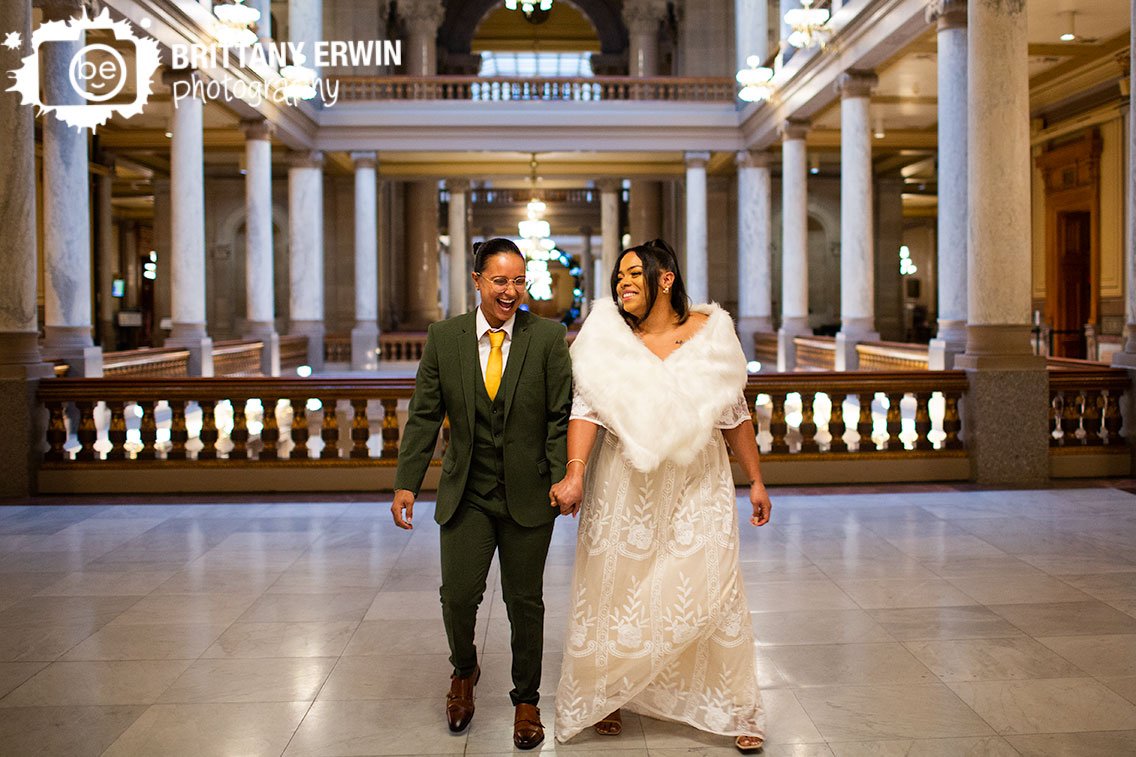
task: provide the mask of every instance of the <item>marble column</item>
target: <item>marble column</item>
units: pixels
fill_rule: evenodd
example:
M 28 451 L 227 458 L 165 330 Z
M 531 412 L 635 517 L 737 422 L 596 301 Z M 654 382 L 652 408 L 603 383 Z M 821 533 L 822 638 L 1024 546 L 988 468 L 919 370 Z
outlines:
M 870 95 L 877 82 L 875 74 L 869 72 L 849 71 L 838 77 L 837 87 L 841 97 L 841 329 L 836 336 L 836 371 L 856 370 L 859 364 L 855 347 L 858 342 L 880 339 L 875 324 L 875 278 L 873 180 L 871 157 L 871 138 Z
M 595 282 L 592 292 L 593 300 L 610 296 L 610 278 L 616 260 L 620 252 L 619 203 L 620 183 L 618 179 L 606 178 L 598 181 L 597 186 L 601 192 L 601 226 L 602 242 L 601 257 L 596 261 Z
M 271 0 L 250 0 L 246 4 L 250 7 L 254 8 L 260 12 L 260 18 L 256 24 L 256 32 L 258 39 L 261 43 L 270 43 L 272 40 L 273 30 L 271 24 Z
M 100 346 L 107 351 L 114 351 L 116 347 L 116 335 L 115 320 L 119 302 L 113 295 L 113 283 L 116 275 L 121 273 L 120 256 L 116 238 L 112 204 L 113 196 L 114 168 L 113 160 L 104 160 L 102 164 L 106 171 L 96 178 L 96 219 L 98 268 L 98 317 L 97 330 Z
M 273 130 L 269 122 L 259 119 L 242 122 L 246 143 L 246 315 L 245 337 L 262 341 L 263 345 L 261 371 L 266 376 L 280 376 L 280 359 L 279 336 L 276 330 L 274 292 L 275 287 L 272 200 L 272 155 L 271 138 Z
M 151 335 L 151 345 L 160 346 L 163 341 L 162 331 L 168 331 L 172 318 L 171 264 L 172 260 L 172 210 L 171 183 L 169 179 L 155 178 L 152 182 L 154 197 L 153 230 L 153 248 L 157 253 L 157 278 L 154 282 L 153 297 L 153 327 Z M 137 308 L 140 298 L 140 277 L 137 252 L 136 234 L 132 233 L 132 221 L 127 220 L 120 227 L 121 252 L 127 280 L 127 296 L 125 304 L 127 308 Z
M 789 10 L 802 7 L 800 0 L 779 0 L 779 7 L 780 13 L 778 21 L 778 26 L 780 29 L 779 39 L 781 40 L 781 47 L 783 51 L 795 50 L 785 42 L 793 30 L 784 20 L 785 15 Z
M 630 181 L 628 212 L 629 231 L 632 245 L 639 244 L 662 236 L 662 182 L 652 180 L 634 179 Z
M 1125 282 L 1126 302 L 1126 337 L 1123 351 L 1116 353 L 1113 360 L 1114 365 L 1136 368 L 1136 97 L 1129 95 L 1127 126 L 1127 178 L 1126 201 Z M 1130 0 L 1130 50 L 1136 50 L 1136 0 Z M 1130 88 L 1136 81 L 1136 55 L 1129 54 L 1129 76 Z
M 406 185 L 405 205 L 406 221 L 406 310 L 405 327 L 414 330 L 424 330 L 432 323 L 442 318 L 439 288 L 440 257 L 438 236 L 439 202 L 437 181 L 410 181 Z
M 379 362 L 378 289 L 377 155 L 373 150 L 350 153 L 355 167 L 354 220 L 355 324 L 351 333 L 352 350 L 351 355 L 352 370 L 377 370 Z
M 928 11 L 928 17 L 937 21 L 938 73 L 938 200 L 937 252 L 938 328 L 936 337 L 929 344 L 929 367 L 935 370 L 952 369 L 957 356 L 964 351 L 966 341 L 967 288 L 967 0 L 934 0 Z
M 0 435 L 0 497 L 17 497 L 29 495 L 33 487 L 34 465 L 41 455 L 44 430 L 35 395 L 38 380 L 52 375 L 51 366 L 43 362 L 38 343 L 36 210 L 34 116 L 33 109 L 20 104 L 20 98 L 9 95 L 0 98 L 0 145 L 4 145 L 4 160 L 0 161 L 0 222 L 4 231 L 4 242 L 0 246 L 0 268 L 5 272 L 5 286 L 0 287 L 0 415 L 4 420 L 4 431 Z M 8 0 L 0 4 L 0 30 L 19 32 L 23 47 L 10 53 L 15 57 L 32 54 L 30 42 L 32 13 L 30 0 Z
M 467 312 L 470 308 L 469 298 L 471 246 L 468 231 L 470 182 L 466 180 L 447 180 L 449 195 L 448 218 L 447 226 L 450 243 L 449 288 L 449 301 L 446 316 L 451 317 Z
M 323 216 L 323 153 L 318 151 L 293 153 L 289 163 L 289 224 L 290 334 L 307 336 L 308 340 L 308 364 L 314 372 L 324 368 L 324 281 Z
M 808 171 L 806 137 L 809 128 L 807 124 L 788 120 L 782 126 L 782 240 L 781 244 L 782 266 L 781 326 L 778 332 L 778 372 L 795 371 L 796 359 L 795 336 L 812 334 L 809 323 L 808 280 L 808 206 L 807 183 Z
M 706 165 L 710 157 L 709 152 L 688 152 L 684 155 L 686 170 L 686 237 L 685 241 L 686 253 L 686 265 L 683 273 L 689 297 L 693 303 L 707 302 L 709 298 L 708 283 L 708 248 Z
M 735 70 L 748 68 L 747 57 L 756 55 L 763 63 L 769 54 L 768 43 L 770 21 L 768 0 L 735 0 Z
M 305 57 L 304 65 L 314 70 L 315 66 L 314 44 L 323 38 L 323 0 L 288 0 L 288 29 L 290 42 L 301 45 L 300 50 Z
M 213 376 L 212 341 L 206 332 L 206 251 L 205 247 L 202 101 L 196 98 L 185 98 L 173 109 L 171 149 L 170 192 L 173 199 L 171 210 L 171 295 L 172 329 L 164 345 L 186 349 L 190 352 L 189 367 L 190 376 Z M 166 71 L 165 81 L 172 85 L 174 81 L 192 79 L 196 73 L 186 70 Z
M 437 70 L 436 40 L 439 26 L 444 18 L 445 10 L 442 0 L 416 0 L 412 3 L 405 3 L 405 10 L 400 3 L 399 10 L 406 22 L 408 33 L 406 56 L 406 74 L 410 76 L 433 76 Z
M 71 126 L 51 115 L 42 121 L 43 167 L 43 224 L 45 331 L 43 349 L 47 358 L 67 361 L 71 377 L 97 377 L 102 375 L 102 352 L 94 344 L 92 336 L 92 288 L 88 148 L 88 131 Z M 72 59 L 85 45 L 85 36 L 81 32 L 78 39 L 57 41 L 43 48 L 40 53 L 44 91 L 48 102 L 70 105 L 82 105 L 86 102 L 70 83 L 69 66 Z M 48 21 L 61 21 L 80 14 L 81 6 L 73 0 L 53 0 L 44 4 L 44 18 Z
M 622 14 L 629 36 L 628 74 L 632 77 L 654 77 L 659 75 L 659 52 L 658 35 L 660 25 L 667 16 L 667 0 L 624 0 Z M 631 244 L 636 245 L 660 237 L 662 233 L 662 183 L 656 180 L 632 179 L 629 187 L 628 221 Z M 632 87 L 633 98 L 642 95 Z
M 748 150 L 738 152 L 736 156 L 738 175 L 738 296 L 737 327 L 743 350 L 749 360 L 755 360 L 754 335 L 759 332 L 771 332 L 773 328 L 772 316 L 771 201 L 771 172 L 768 152 Z
M 956 359 L 956 366 L 967 371 L 970 387 L 965 397 L 963 434 L 967 444 L 974 479 L 981 483 L 1042 484 L 1048 477 L 1048 383 L 1044 358 L 1034 357 L 1031 347 L 1031 280 L 1027 273 L 1031 265 L 1031 163 L 1027 16 L 1025 3 L 977 1 L 968 6 L 968 135 L 967 350 Z
M 592 242 L 592 236 L 593 230 L 591 226 L 581 226 L 580 231 L 582 242 L 582 248 L 579 263 L 579 267 L 581 271 L 581 286 L 580 323 L 587 316 L 590 310 L 590 303 L 594 296 L 596 283 L 593 276 L 594 268 L 594 260 Z

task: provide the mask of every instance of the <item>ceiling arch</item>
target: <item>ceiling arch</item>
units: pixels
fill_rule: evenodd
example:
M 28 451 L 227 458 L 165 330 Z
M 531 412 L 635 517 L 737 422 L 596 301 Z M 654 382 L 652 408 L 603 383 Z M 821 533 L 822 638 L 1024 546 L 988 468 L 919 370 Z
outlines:
M 449 0 L 446 4 L 445 16 L 439 32 L 439 43 L 451 53 L 470 53 L 473 38 L 480 21 L 503 0 Z M 627 49 L 627 32 L 621 17 L 618 3 L 614 0 L 570 0 L 572 4 L 588 18 L 597 30 L 603 54 L 620 54 Z

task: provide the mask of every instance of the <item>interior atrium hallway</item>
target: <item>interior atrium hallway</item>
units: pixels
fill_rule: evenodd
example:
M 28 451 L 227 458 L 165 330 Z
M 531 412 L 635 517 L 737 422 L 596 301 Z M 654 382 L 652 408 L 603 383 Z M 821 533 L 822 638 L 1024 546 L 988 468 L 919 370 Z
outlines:
M 0 755 L 399 755 L 512 753 L 508 625 L 494 568 L 478 625 L 482 669 L 477 714 L 465 734 L 449 735 L 442 714 L 449 669 L 438 600 L 438 533 L 424 501 L 412 533 L 394 528 L 383 497 L 210 500 L 139 496 L 113 500 L 73 499 L 0 507 Z M 742 558 L 768 720 L 767 755 L 806 757 L 921 755 L 1113 757 L 1136 753 L 1136 499 L 1126 482 L 1099 486 L 1080 482 L 1077 489 L 997 490 L 935 486 L 840 489 L 773 489 L 774 521 L 760 531 L 743 525 Z M 539 752 L 625 755 L 736 754 L 728 738 L 709 736 L 684 726 L 628 715 L 623 736 L 605 739 L 588 732 L 558 746 L 551 729 Z M 577 521 L 558 522 L 545 576 L 547 617 L 542 712 L 550 727 L 566 625 Z

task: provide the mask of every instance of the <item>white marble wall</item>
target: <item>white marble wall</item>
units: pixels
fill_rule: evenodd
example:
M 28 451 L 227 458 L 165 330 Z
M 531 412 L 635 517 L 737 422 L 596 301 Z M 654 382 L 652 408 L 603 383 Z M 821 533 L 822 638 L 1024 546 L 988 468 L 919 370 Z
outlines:
M 37 276 L 35 186 L 34 129 L 33 110 L 20 104 L 18 97 L 6 96 L 0 100 L 0 144 L 5 145 L 5 159 L 0 162 L 0 218 L 4 225 L 4 242 L 0 247 L 0 266 L 5 273 L 6 285 L 0 288 L 0 333 L 34 335 L 37 331 Z M 28 0 L 0 3 L 0 28 L 20 32 L 25 42 L 25 51 L 29 53 L 31 8 Z

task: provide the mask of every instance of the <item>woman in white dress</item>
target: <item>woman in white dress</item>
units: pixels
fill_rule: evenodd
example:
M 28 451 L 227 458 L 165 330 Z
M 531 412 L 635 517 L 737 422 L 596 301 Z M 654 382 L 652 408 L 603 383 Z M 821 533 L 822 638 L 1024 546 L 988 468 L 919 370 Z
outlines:
M 616 735 L 622 730 L 621 708 L 658 718 L 682 722 L 709 732 L 733 736 L 739 751 L 759 751 L 764 739 L 764 716 L 756 676 L 752 632 L 740 571 L 736 496 L 726 445 L 730 446 L 751 483 L 752 525 L 766 524 L 772 507 L 762 481 L 752 419 L 743 395 L 746 363 L 729 315 L 715 304 L 689 305 L 674 251 L 661 239 L 622 251 L 611 279 L 612 300 L 598 299 L 572 347 L 574 399 L 568 434 L 568 472 L 550 493 L 552 505 L 581 518 L 572 588 L 573 604 L 556 704 L 556 736 L 561 743 L 591 725 L 602 735 Z

